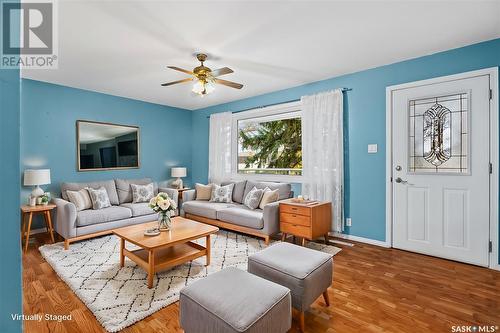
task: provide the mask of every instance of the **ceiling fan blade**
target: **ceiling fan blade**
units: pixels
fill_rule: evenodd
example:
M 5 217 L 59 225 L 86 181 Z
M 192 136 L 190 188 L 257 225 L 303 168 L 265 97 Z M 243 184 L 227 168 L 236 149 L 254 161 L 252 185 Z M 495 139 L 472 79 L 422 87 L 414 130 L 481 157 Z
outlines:
M 227 74 L 233 73 L 233 70 L 227 67 L 222 67 L 224 68 L 217 69 L 212 71 L 211 74 L 214 78 L 215 77 Z
M 195 74 L 191 71 L 187 70 L 174 66 L 167 66 L 168 68 L 183 72 L 188 74 L 192 75 Z
M 175 84 L 181 83 L 188 82 L 193 80 L 193 78 L 188 78 L 184 79 L 176 81 L 165 83 L 160 85 L 163 86 L 169 86 Z
M 215 78 L 217 79 L 214 79 L 215 83 L 221 84 L 226 86 L 238 89 L 240 89 L 244 86 L 241 84 L 225 80 L 219 79 Z

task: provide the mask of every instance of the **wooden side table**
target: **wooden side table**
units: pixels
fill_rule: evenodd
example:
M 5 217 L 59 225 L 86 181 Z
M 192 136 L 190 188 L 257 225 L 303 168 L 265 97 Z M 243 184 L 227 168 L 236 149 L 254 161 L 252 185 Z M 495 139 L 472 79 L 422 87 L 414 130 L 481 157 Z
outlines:
M 328 234 L 330 230 L 331 220 L 331 214 L 332 206 L 331 202 L 313 202 L 309 204 L 297 203 L 290 200 L 285 200 L 280 203 L 279 209 L 280 211 L 280 229 L 282 233 L 282 241 L 284 241 L 288 234 L 302 238 L 302 246 L 305 246 L 305 240 L 311 240 L 323 236 L 325 239 L 325 243 L 328 244 Z
M 178 193 L 178 199 L 179 201 L 183 199 L 183 192 L 191 189 L 192 188 L 185 187 L 181 189 L 177 189 Z
M 23 240 L 23 237 L 25 237 L 24 252 L 26 252 L 28 248 L 29 238 L 31 229 L 32 219 L 34 214 L 43 214 L 47 229 L 50 234 L 53 243 L 55 242 L 54 238 L 52 222 L 51 217 L 51 211 L 56 208 L 56 204 L 49 204 L 45 205 L 39 205 L 33 206 L 25 205 L 21 206 L 21 225 L 22 230 L 21 235 L 21 245 Z M 27 227 L 27 231 L 26 228 L 26 215 L 28 216 Z

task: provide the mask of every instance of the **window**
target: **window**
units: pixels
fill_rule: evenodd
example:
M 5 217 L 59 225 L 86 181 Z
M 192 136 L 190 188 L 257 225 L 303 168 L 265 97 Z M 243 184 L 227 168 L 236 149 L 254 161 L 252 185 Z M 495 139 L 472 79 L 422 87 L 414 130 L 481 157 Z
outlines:
M 237 117 L 235 127 L 237 134 L 237 151 L 236 172 L 240 175 L 267 175 L 298 176 L 302 176 L 302 143 L 301 114 L 297 107 L 291 108 L 277 107 L 270 110 L 261 110 L 257 112 L 247 112 L 243 115 L 234 115 Z

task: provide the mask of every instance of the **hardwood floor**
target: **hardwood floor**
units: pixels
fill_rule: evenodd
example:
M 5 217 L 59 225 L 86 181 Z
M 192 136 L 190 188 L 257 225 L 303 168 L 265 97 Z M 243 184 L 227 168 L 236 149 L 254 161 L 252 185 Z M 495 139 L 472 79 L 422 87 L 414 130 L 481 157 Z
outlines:
M 452 332 L 452 325 L 485 325 L 500 326 L 500 272 L 445 260 L 392 249 L 387 249 L 359 243 L 352 247 L 335 245 L 344 248 L 334 259 L 334 282 L 329 291 L 330 307 L 325 307 L 323 296 L 318 298 L 306 316 L 306 331 L 311 332 Z M 23 259 L 23 306 L 25 314 L 48 313 L 66 315 L 71 314 L 73 320 L 60 322 L 48 321 L 28 321 L 24 322 L 25 332 L 33 333 L 54 332 L 105 332 L 93 315 L 64 282 L 59 279 L 49 264 L 41 256 L 36 247 L 48 240 L 48 235 L 41 234 L 33 237 L 34 241 Z M 178 322 L 179 306 L 175 303 L 131 326 L 121 332 L 182 332 Z M 295 316 L 291 332 L 298 332 L 298 323 Z

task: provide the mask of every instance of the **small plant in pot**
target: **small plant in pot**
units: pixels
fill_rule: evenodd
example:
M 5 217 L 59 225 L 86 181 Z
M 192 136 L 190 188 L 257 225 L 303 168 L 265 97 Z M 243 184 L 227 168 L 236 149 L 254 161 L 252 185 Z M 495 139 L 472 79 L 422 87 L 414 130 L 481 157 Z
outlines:
M 49 196 L 45 194 L 41 196 L 41 204 L 44 205 L 48 205 L 49 201 Z

